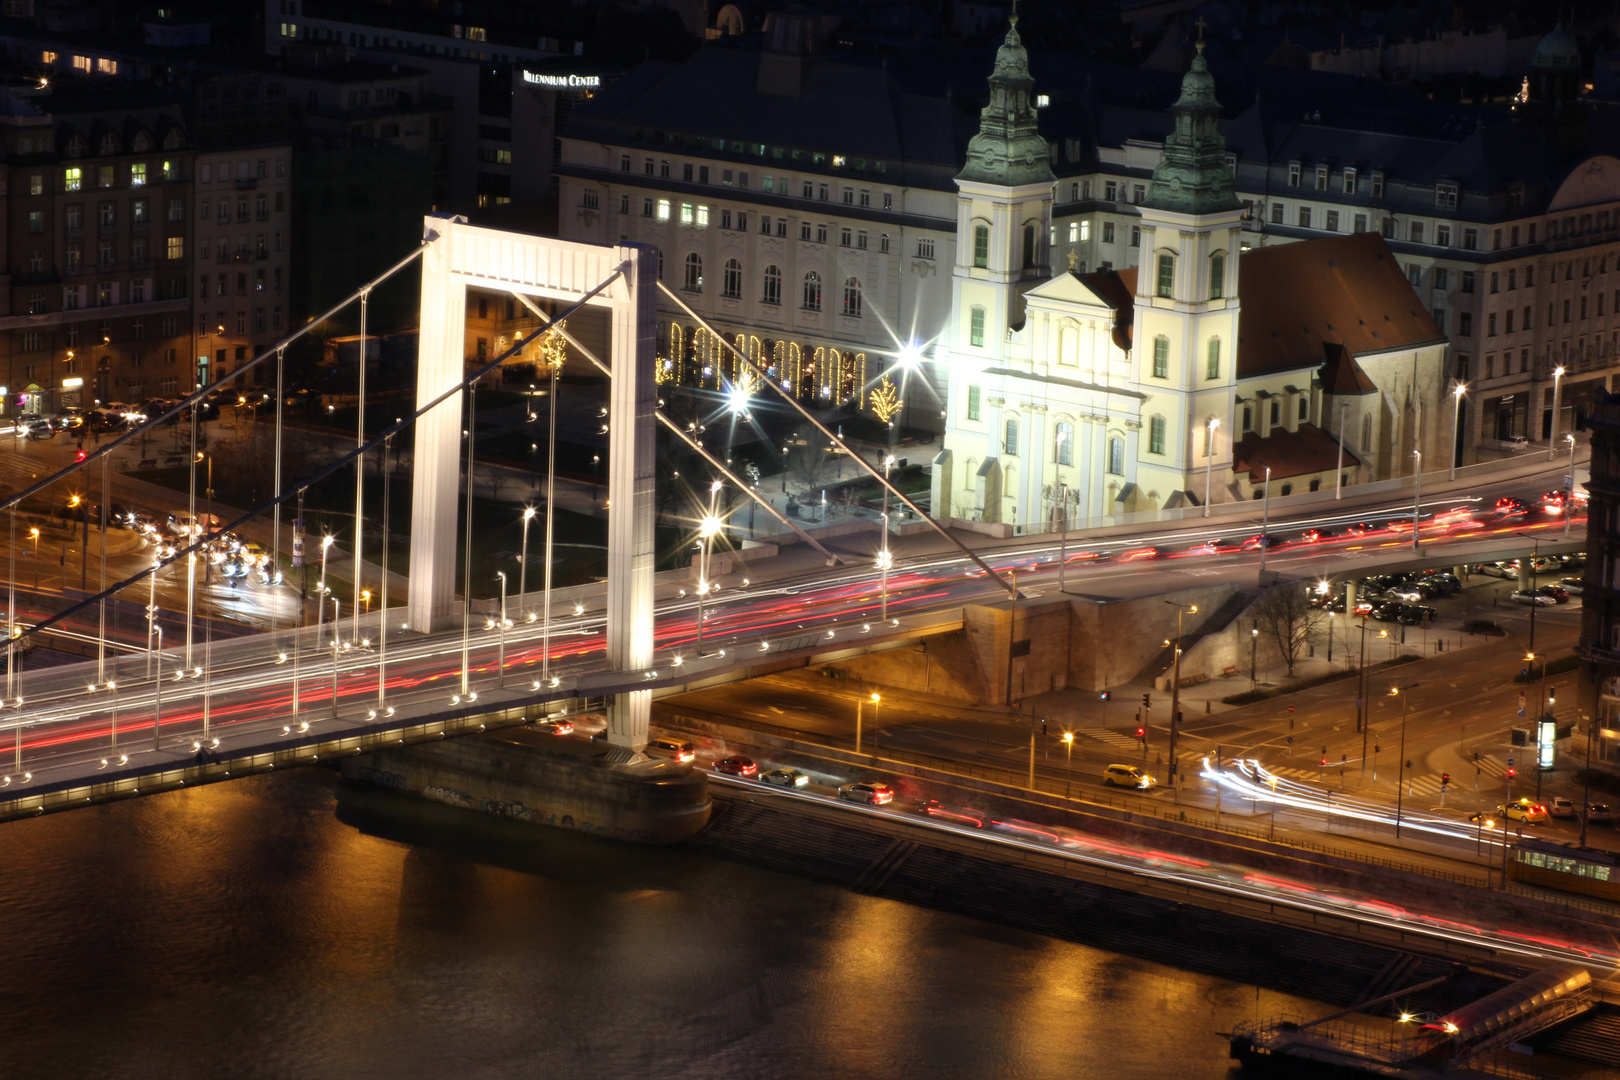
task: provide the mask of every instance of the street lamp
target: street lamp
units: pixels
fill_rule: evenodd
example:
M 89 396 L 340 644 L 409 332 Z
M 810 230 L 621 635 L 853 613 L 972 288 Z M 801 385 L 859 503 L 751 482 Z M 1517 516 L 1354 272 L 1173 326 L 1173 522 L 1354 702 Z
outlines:
M 33 542 L 34 576 L 34 587 L 37 592 L 38 589 L 39 571 L 38 549 L 41 532 L 38 527 L 33 527 L 29 529 L 30 538 Z
M 1258 634 L 1257 619 L 1251 629 L 1251 691 L 1255 689 L 1257 685 L 1257 650 Z
M 153 729 L 153 747 L 155 751 L 161 749 L 161 723 L 162 689 L 163 676 L 161 670 L 162 638 L 162 627 L 154 622 L 153 630 L 156 635 L 157 649 L 155 656 L 156 665 L 155 672 L 156 676 L 154 685 L 155 699 Z
M 1203 517 L 1210 517 L 1210 503 L 1212 487 L 1212 469 L 1215 445 L 1215 433 L 1220 425 L 1220 419 L 1212 415 L 1207 419 L 1206 450 L 1206 488 L 1203 511 Z
M 1339 411 L 1338 451 L 1335 482 L 1335 500 L 1342 499 L 1345 411 L 1348 405 L 1348 400 L 1341 400 Z
M 500 581 L 500 608 L 499 606 L 497 686 L 504 686 L 504 678 L 505 634 L 507 623 L 507 574 L 503 571 L 498 571 L 496 575 Z
M 317 631 L 316 650 L 320 648 L 321 629 L 324 618 L 324 605 L 327 588 L 326 583 L 326 574 L 328 551 L 336 540 L 331 534 L 327 534 L 322 537 L 321 548 L 321 572 L 317 590 L 319 594 L 317 601 Z M 336 638 L 338 631 L 335 623 L 334 630 L 334 638 Z
M 861 754 L 863 722 L 862 710 L 865 703 L 869 701 L 874 706 L 874 722 L 876 722 L 878 714 L 877 710 L 881 702 L 881 697 L 879 693 L 873 692 L 866 698 L 857 698 L 857 719 L 855 745 L 855 754 Z
M 1569 538 L 1575 506 L 1574 497 L 1576 442 L 1575 435 L 1571 432 L 1564 436 L 1570 447 L 1570 462 L 1564 504 L 1565 516 L 1564 537 Z
M 1563 366 L 1559 366 L 1554 369 L 1554 390 L 1549 430 L 1549 438 L 1548 461 L 1552 460 L 1555 453 L 1557 441 L 1557 430 L 1561 407 L 1561 380 L 1565 370 Z
M 1409 774 L 1406 769 L 1406 760 L 1404 754 L 1408 708 L 1410 695 L 1402 692 L 1414 689 L 1420 684 L 1413 683 L 1403 687 L 1391 687 L 1390 696 L 1402 698 L 1402 718 L 1397 781 L 1397 813 L 1395 825 L 1395 837 L 1399 841 L 1402 817 L 1404 790 L 1400 782 L 1405 777 L 1410 783 Z
M 536 515 L 536 510 L 532 507 L 526 507 L 522 516 L 522 536 L 520 560 L 520 604 L 526 605 L 526 583 L 528 535 L 530 523 Z M 534 622 L 534 616 L 525 612 L 527 621 Z
M 1071 731 L 1066 731 L 1060 736 L 1066 747 L 1066 799 L 1070 794 L 1070 785 L 1072 781 L 1072 748 L 1075 734 Z
M 1456 461 L 1459 451 L 1459 440 L 1460 404 L 1466 391 L 1466 385 L 1459 380 L 1453 388 L 1454 406 L 1452 441 L 1450 462 L 1449 480 L 1456 480 Z
M 338 710 L 338 685 L 340 646 L 338 629 L 341 619 L 341 606 L 339 598 L 333 596 L 332 601 L 334 608 L 334 634 L 332 642 L 333 661 L 332 672 L 332 712 L 335 717 Z
M 1169 757 L 1169 768 L 1173 792 L 1179 792 L 1180 778 L 1176 750 L 1179 722 L 1179 699 L 1181 647 L 1183 615 L 1187 613 L 1197 613 L 1198 609 L 1197 605 L 1184 605 L 1168 600 L 1164 602 L 1177 608 L 1177 633 L 1174 646 L 1173 665 L 1172 698 L 1170 722 Z

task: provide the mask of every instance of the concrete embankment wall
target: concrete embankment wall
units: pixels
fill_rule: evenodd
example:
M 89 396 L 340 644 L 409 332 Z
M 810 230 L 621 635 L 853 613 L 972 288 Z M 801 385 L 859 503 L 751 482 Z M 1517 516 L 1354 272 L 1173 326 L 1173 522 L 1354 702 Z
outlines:
M 1064 826 L 1095 836 L 1208 861 L 1236 865 L 1329 888 L 1353 890 L 1467 925 L 1482 921 L 1497 925 L 1536 927 L 1539 933 L 1571 936 L 1578 940 L 1608 940 L 1620 931 L 1620 912 L 1491 888 L 1485 870 L 1433 875 L 1393 859 L 1356 859 L 1319 846 L 1294 845 L 1207 827 L 1193 811 L 1192 820 L 1159 817 L 1148 807 L 1135 811 L 1039 792 L 929 766 L 891 760 L 729 725 L 719 718 L 658 705 L 654 710 L 657 725 L 686 733 L 698 746 L 700 755 L 742 754 L 819 773 L 885 780 L 902 798 L 972 804 L 1000 816 Z
M 1285 925 L 1243 912 L 1240 902 L 1224 912 L 1185 902 L 1172 891 L 1154 894 L 1105 883 L 1077 875 L 1073 862 L 945 834 L 826 807 L 798 805 L 765 792 L 716 787 L 714 820 L 692 845 L 739 861 L 881 897 L 957 913 L 985 921 L 1341 1005 L 1354 1004 L 1403 953 L 1398 944 L 1351 940 L 1309 926 Z M 1518 969 L 1504 967 L 1500 972 L 1471 973 L 1402 1006 L 1442 1013 L 1497 989 Z M 1400 985 L 1412 985 L 1447 972 L 1450 961 L 1424 957 Z
M 342 760 L 345 778 L 466 809 L 531 823 L 574 829 L 620 840 L 660 844 L 678 843 L 689 838 L 706 824 L 711 808 L 705 775 L 667 761 L 633 766 L 612 764 L 608 747 L 534 732 L 514 731 L 488 735 L 473 735 L 441 743 L 385 749 Z

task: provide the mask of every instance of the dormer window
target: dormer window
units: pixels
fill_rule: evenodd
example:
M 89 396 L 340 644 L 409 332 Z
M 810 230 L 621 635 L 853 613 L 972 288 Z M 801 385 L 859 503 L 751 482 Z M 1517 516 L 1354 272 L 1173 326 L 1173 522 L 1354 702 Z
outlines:
M 1385 175 L 1380 171 L 1374 171 L 1371 176 L 1372 189 L 1371 196 L 1374 199 L 1380 199 L 1384 197 Z
M 1457 183 L 1441 181 L 1436 183 L 1435 190 L 1435 205 L 1437 209 L 1453 209 L 1457 207 L 1459 187 Z
M 1288 170 L 1288 186 L 1295 188 L 1299 187 L 1301 182 L 1302 166 L 1300 162 L 1296 161 L 1289 163 Z
M 1355 195 L 1357 188 L 1357 170 L 1354 168 L 1345 168 L 1343 175 L 1343 193 L 1349 195 Z
M 1328 185 L 1329 170 L 1327 165 L 1317 165 L 1315 175 L 1315 190 L 1323 192 L 1327 191 Z

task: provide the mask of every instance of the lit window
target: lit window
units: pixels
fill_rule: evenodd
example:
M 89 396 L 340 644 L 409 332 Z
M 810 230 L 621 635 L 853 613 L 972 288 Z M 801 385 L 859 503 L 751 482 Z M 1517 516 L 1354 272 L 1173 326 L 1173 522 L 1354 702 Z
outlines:
M 172 260 L 180 259 L 184 257 L 184 237 L 169 237 L 167 240 L 167 257 Z
M 666 199 L 659 199 L 657 205 L 657 211 L 656 218 L 660 221 L 668 221 L 670 217 L 670 201 Z
M 64 171 L 64 191 L 79 191 L 82 187 L 82 169 L 78 167 L 66 167 Z
M 147 169 L 146 163 L 134 163 L 130 166 L 131 170 L 130 186 L 135 187 L 144 185 L 146 183 Z

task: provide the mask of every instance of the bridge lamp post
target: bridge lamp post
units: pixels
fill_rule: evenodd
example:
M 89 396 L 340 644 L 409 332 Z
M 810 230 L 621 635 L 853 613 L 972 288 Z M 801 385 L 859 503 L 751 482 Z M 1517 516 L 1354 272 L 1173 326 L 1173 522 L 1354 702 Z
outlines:
M 1558 440 L 1557 431 L 1561 408 L 1561 381 L 1566 369 L 1562 366 L 1558 366 L 1553 370 L 1554 382 L 1554 390 L 1549 431 L 1549 447 L 1547 457 L 1549 461 L 1553 460 Z
M 700 656 L 702 648 L 705 598 L 710 589 L 709 574 L 710 551 L 713 537 L 721 531 L 722 523 L 716 512 L 716 502 L 722 483 L 714 480 L 710 489 L 710 503 L 707 515 L 701 520 L 699 529 L 700 543 L 699 563 L 697 637 L 697 648 Z
M 161 750 L 161 725 L 162 687 L 163 679 L 161 669 L 162 637 L 162 627 L 154 622 L 152 629 L 156 635 L 157 647 L 155 658 L 155 678 L 154 685 L 155 701 L 153 719 L 153 750 Z
M 1060 736 L 1066 748 L 1066 786 L 1065 797 L 1070 797 L 1070 786 L 1072 782 L 1072 748 L 1075 734 L 1071 731 L 1066 731 Z
M 881 571 L 881 608 L 880 617 L 885 624 L 888 620 L 887 613 L 888 591 L 888 575 L 893 563 L 892 554 L 886 546 L 878 552 L 875 561 L 875 566 Z
M 112 692 L 112 702 L 110 732 L 111 751 L 116 755 L 118 747 L 117 740 L 118 705 L 117 682 L 110 679 L 106 684 L 106 688 Z
M 1456 480 L 1456 461 L 1458 453 L 1460 413 L 1460 404 L 1466 392 L 1466 384 L 1460 381 L 1453 387 L 1454 407 L 1449 479 Z
M 1215 433 L 1220 425 L 1219 417 L 1211 416 L 1207 420 L 1206 437 L 1206 487 L 1203 511 L 1203 517 L 1210 517 L 1210 502 L 1212 491 L 1212 470 L 1215 445 Z
M 39 585 L 39 573 L 38 550 L 41 531 L 38 527 L 33 527 L 29 529 L 30 538 L 33 542 L 34 576 L 34 587 L 37 592 Z
M 340 646 L 336 630 L 341 618 L 341 601 L 335 596 L 331 598 L 334 606 L 334 633 L 332 643 L 333 664 L 332 669 L 332 714 L 336 716 L 338 709 L 338 685 Z
M 1575 459 L 1577 446 L 1575 436 L 1572 432 L 1565 434 L 1564 439 L 1569 443 L 1570 455 L 1568 481 L 1566 486 L 1564 535 L 1566 539 L 1570 536 L 1571 524 L 1575 508 L 1574 494 L 1575 472 Z
M 321 546 L 321 572 L 318 584 L 317 633 L 316 648 L 319 649 L 324 618 L 324 603 L 327 590 L 326 581 L 327 560 L 329 551 L 336 539 L 330 534 L 325 534 L 322 539 Z M 334 638 L 338 635 L 335 625 Z
M 537 618 L 533 614 L 526 611 L 526 588 L 527 554 L 529 527 L 537 512 L 533 507 L 526 507 L 522 515 L 522 537 L 520 559 L 520 605 L 524 606 L 525 621 L 532 622 Z
M 1420 518 L 1421 496 L 1422 451 L 1414 449 L 1412 453 L 1414 458 L 1414 494 L 1413 517 L 1413 539 L 1412 548 L 1414 555 L 1420 554 Z
M 507 574 L 503 571 L 498 571 L 496 575 L 500 582 L 500 605 L 499 609 L 497 687 L 504 685 L 505 651 L 505 634 L 507 623 Z

